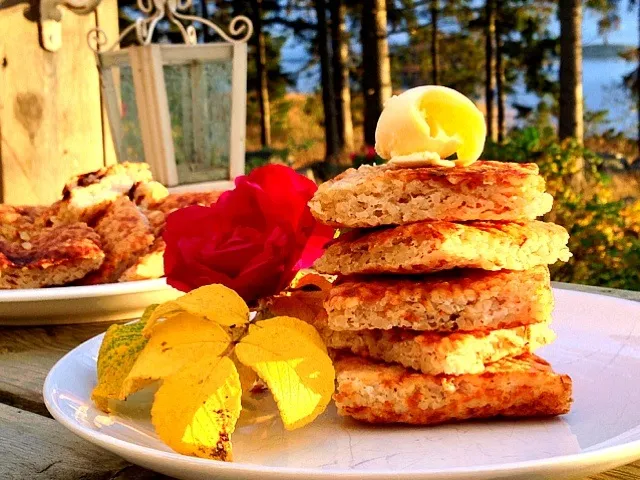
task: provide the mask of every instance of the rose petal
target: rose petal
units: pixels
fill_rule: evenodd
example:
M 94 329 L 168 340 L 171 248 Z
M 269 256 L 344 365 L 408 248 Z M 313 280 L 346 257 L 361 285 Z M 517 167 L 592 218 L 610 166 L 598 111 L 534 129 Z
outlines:
M 310 267 L 322 254 L 326 248 L 326 244 L 332 240 L 335 234 L 334 228 L 329 226 L 324 225 L 317 222 L 315 227 L 305 246 L 301 256 L 295 267 L 298 270 Z
M 307 205 L 317 187 L 311 180 L 282 165 L 267 165 L 236 179 L 236 188 L 221 195 L 217 203 L 210 207 L 189 207 L 168 215 L 164 237 L 167 244 L 165 256 L 165 269 L 169 284 L 186 291 L 206 284 L 221 283 L 235 290 L 248 302 L 277 293 L 288 285 L 299 268 L 313 262 L 320 254 L 324 243 L 333 236 L 332 229 L 318 225 Z

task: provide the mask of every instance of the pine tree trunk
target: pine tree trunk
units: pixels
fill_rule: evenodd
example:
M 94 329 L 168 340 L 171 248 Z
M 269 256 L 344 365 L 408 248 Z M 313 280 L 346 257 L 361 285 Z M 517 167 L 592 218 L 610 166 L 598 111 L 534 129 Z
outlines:
M 493 41 L 495 33 L 495 12 L 493 6 L 493 0 L 486 0 L 485 7 L 486 24 L 485 27 L 485 101 L 486 109 L 487 137 L 495 142 L 496 138 L 494 128 L 494 94 L 495 86 Z
M 351 109 L 351 99 L 348 62 L 349 52 L 348 38 L 345 21 L 346 8 L 342 0 L 333 0 L 329 1 L 331 12 L 331 22 L 332 58 L 335 96 L 339 147 L 344 151 L 350 152 L 354 151 L 353 129 Z
M 440 83 L 439 76 L 439 52 L 437 40 L 438 34 L 438 27 L 439 5 L 438 0 L 431 0 L 430 10 L 431 16 L 431 54 L 432 76 L 432 84 L 437 85 Z
M 559 0 L 559 12 L 561 33 L 560 38 L 560 73 L 559 77 L 560 91 L 559 135 L 561 139 L 573 137 L 581 144 L 583 140 L 583 100 L 582 77 L 582 40 L 581 36 L 582 16 L 582 9 L 581 0 Z
M 270 106 L 269 101 L 268 80 L 266 64 L 266 48 L 264 34 L 262 27 L 262 0 L 251 0 L 252 14 L 252 20 L 254 29 L 253 40 L 255 51 L 255 55 L 257 78 L 256 90 L 260 111 L 261 143 L 262 147 L 267 148 L 271 146 Z
M 638 63 L 636 75 L 636 98 L 637 104 L 638 126 L 637 124 L 638 132 L 637 144 L 638 148 L 638 154 L 637 161 L 640 161 L 640 22 L 638 25 Z M 640 3 L 639 1 L 637 6 L 638 18 L 639 23 L 640 21 Z
M 377 122 L 385 102 L 391 95 L 391 84 L 389 54 L 387 38 L 387 16 L 385 0 L 365 0 L 361 3 L 362 11 L 361 39 L 363 62 L 363 77 L 362 81 L 364 96 L 364 140 L 367 145 L 375 145 L 375 131 Z
M 318 50 L 320 58 L 323 108 L 324 112 L 325 141 L 326 146 L 325 155 L 325 161 L 333 165 L 337 162 L 340 149 L 338 139 L 337 121 L 334 85 L 333 84 L 333 76 L 331 70 L 331 61 L 329 49 L 327 32 L 328 28 L 326 4 L 325 0 L 315 0 L 314 3 L 317 20 L 317 25 L 316 40 L 318 44 Z
M 504 88 L 505 75 L 504 71 L 503 50 L 504 47 L 503 42 L 501 26 L 501 1 L 496 2 L 496 10 L 495 14 L 496 20 L 494 33 L 495 35 L 496 87 L 497 107 L 497 138 L 500 143 L 504 141 L 506 134 L 506 121 L 505 117 L 506 101 L 506 96 Z

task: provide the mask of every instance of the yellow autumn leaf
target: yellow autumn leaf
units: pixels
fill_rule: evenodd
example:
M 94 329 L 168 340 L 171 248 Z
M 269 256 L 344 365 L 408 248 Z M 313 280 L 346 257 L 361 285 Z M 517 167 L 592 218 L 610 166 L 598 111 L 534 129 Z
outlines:
M 250 325 L 248 333 L 235 347 L 236 356 L 244 364 L 252 368 L 267 384 L 277 403 L 285 428 L 290 430 L 304 426 L 312 421 L 323 412 L 331 399 L 334 389 L 335 372 L 323 342 L 316 330 L 310 325 L 299 319 L 288 317 L 276 317 Z
M 151 411 L 152 422 L 159 437 L 174 450 L 183 454 L 228 461 L 232 460 L 230 436 L 234 429 L 241 410 L 241 386 L 237 370 L 232 360 L 227 357 L 216 357 L 207 355 L 194 362 L 188 364 L 175 373 L 166 378 L 156 393 Z
M 231 343 L 231 339 L 225 330 L 218 324 L 197 316 L 182 312 L 159 324 L 152 330 L 151 337 L 128 374 L 122 385 L 121 397 L 125 398 L 129 395 L 143 388 L 151 382 L 163 379 L 177 371 L 183 366 L 205 356 L 217 357 L 224 353 Z
M 161 318 L 169 318 L 184 312 L 210 320 L 227 327 L 246 324 L 249 320 L 249 310 L 246 304 L 236 292 L 220 284 L 202 286 L 172 301 L 166 302 L 158 307 L 150 318 L 144 331 L 144 335 L 150 337 L 153 329 Z
M 98 408 L 106 412 L 109 410 L 109 399 L 122 399 L 120 393 L 122 384 L 147 342 L 147 338 L 142 335 L 142 331 L 149 317 L 157 305 L 150 305 L 145 311 L 140 321 L 123 325 L 111 325 L 106 332 L 100 347 L 97 362 L 97 376 L 98 382 L 92 393 L 92 399 Z

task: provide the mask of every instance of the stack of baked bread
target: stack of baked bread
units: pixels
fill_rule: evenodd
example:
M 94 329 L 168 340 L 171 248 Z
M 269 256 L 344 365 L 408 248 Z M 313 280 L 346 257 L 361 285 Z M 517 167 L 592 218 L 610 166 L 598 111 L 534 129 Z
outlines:
M 421 424 L 496 416 L 543 416 L 567 413 L 571 403 L 571 378 L 555 373 L 547 362 L 532 352 L 555 339 L 549 325 L 553 302 L 548 265 L 570 257 L 567 232 L 560 226 L 535 219 L 550 210 L 552 202 L 536 165 L 480 161 L 465 167 L 430 166 L 414 168 L 386 166 L 364 166 L 348 171 L 320 186 L 309 207 L 319 221 L 339 228 L 342 234 L 330 244 L 315 266 L 320 273 L 339 275 L 325 302 L 326 315 L 316 320 L 317 326 L 336 359 L 337 387 L 335 400 L 340 414 L 371 422 L 399 422 Z
M 72 178 L 65 186 L 60 200 L 48 206 L 18 206 L 0 205 L 0 289 L 35 288 L 60 285 L 86 285 L 158 278 L 164 275 L 163 264 L 164 243 L 162 236 L 166 216 L 175 209 L 195 204 L 208 205 L 216 201 L 221 192 L 169 193 L 163 185 L 153 180 L 149 166 L 143 163 L 123 163 Z

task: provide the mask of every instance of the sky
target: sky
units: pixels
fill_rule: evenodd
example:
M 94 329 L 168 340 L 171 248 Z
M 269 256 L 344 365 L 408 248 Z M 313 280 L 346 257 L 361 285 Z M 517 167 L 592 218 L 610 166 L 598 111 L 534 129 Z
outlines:
M 638 36 L 638 18 L 635 10 L 629 11 L 624 6 L 620 11 L 621 20 L 619 29 L 608 35 L 608 41 L 613 44 L 636 45 Z M 288 71 L 297 71 L 308 61 L 308 57 L 305 45 L 295 39 L 290 38 L 286 43 L 282 52 L 283 70 Z M 597 15 L 589 11 L 585 11 L 583 21 L 583 45 L 602 44 L 604 39 L 597 33 Z M 308 71 L 300 72 L 294 90 L 305 92 L 311 92 L 319 87 L 319 71 L 317 67 Z M 559 24 L 555 21 L 551 28 L 555 33 L 559 33 Z M 395 41 L 403 41 L 400 37 L 396 35 Z M 585 65 L 586 70 L 590 65 Z M 617 68 L 615 74 L 619 73 Z M 610 79 L 608 77 L 602 81 Z

